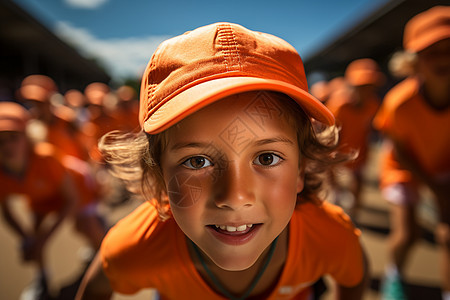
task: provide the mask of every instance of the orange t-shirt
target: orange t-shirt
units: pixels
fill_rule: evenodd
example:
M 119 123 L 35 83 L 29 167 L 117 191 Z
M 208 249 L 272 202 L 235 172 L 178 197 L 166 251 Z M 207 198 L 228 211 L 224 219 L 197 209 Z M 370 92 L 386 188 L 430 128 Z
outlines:
M 118 124 L 118 120 L 112 115 L 107 113 L 100 110 L 93 110 L 97 114 L 90 120 L 83 125 L 81 129 L 81 140 L 83 140 L 83 144 L 87 147 L 89 153 L 89 157 L 96 162 L 101 162 L 103 159 L 101 154 L 98 148 L 98 143 L 101 137 L 107 133 L 114 130 L 118 130 L 120 127 Z
M 102 244 L 100 252 L 104 270 L 114 290 L 119 293 L 130 294 L 146 288 L 155 288 L 160 294 L 162 299 L 226 299 L 214 291 L 200 276 L 189 255 L 185 236 L 172 218 L 164 222 L 159 221 L 156 211 L 150 203 L 146 202 L 141 205 L 132 213 L 120 221 L 109 231 Z M 267 299 L 308 299 L 310 288 L 322 275 L 329 274 L 341 285 L 352 286 L 360 282 L 363 275 L 363 263 L 362 252 L 359 242 L 360 231 L 354 228 L 348 216 L 343 213 L 342 209 L 326 202 L 319 205 L 308 203 L 301 204 L 296 208 L 289 225 L 289 247 L 285 267 L 275 287 Z
M 113 111 L 112 114 L 115 120 L 117 120 L 116 125 L 118 130 L 128 132 L 135 132 L 140 130 L 139 119 L 139 101 L 133 101 L 128 103 L 123 104 L 127 106 L 120 106 Z
M 379 107 L 379 100 L 376 95 L 362 100 L 360 104 L 356 105 L 352 99 L 352 93 L 344 91 L 334 93 L 326 105 L 334 115 L 336 119 L 337 125 L 341 127 L 340 133 L 339 133 L 341 149 L 346 152 L 353 150 L 358 150 L 359 154 L 356 160 L 348 164 L 349 167 L 353 169 L 358 169 L 364 164 L 367 158 L 369 138 L 372 127 L 372 121 Z
M 437 110 L 428 105 L 423 97 L 419 92 L 420 84 L 418 78 L 408 78 L 396 86 L 386 94 L 383 104 L 375 118 L 373 123 L 376 128 L 384 133 L 389 137 L 401 143 L 404 147 L 422 168 L 426 172 L 431 176 L 447 175 L 450 171 L 450 108 L 443 110 Z M 391 149 L 387 149 L 382 157 L 381 172 L 382 186 L 403 182 L 409 182 L 413 179 L 409 171 L 402 169 Z
M 83 160 L 86 160 L 88 157 L 86 148 L 82 145 L 82 141 L 79 139 L 80 135 L 79 130 L 72 125 L 68 122 L 55 116 L 53 119 L 52 123 L 48 125 L 47 142 L 51 143 L 61 150 L 65 154 L 73 156 Z
M 94 177 L 94 175 L 90 165 L 86 162 L 76 157 L 63 153 L 60 149 L 49 143 L 44 142 L 36 144 L 35 148 L 40 154 L 53 157 L 59 161 L 65 168 L 72 179 L 78 194 L 79 200 L 76 207 L 80 210 L 92 203 L 96 202 L 99 195 L 98 189 L 98 185 Z
M 14 194 L 25 195 L 32 211 L 39 213 L 44 214 L 60 210 L 63 205 L 63 198 L 60 192 L 60 187 L 66 171 L 60 162 L 56 159 L 50 156 L 43 155 L 39 153 L 33 152 L 30 156 L 27 170 L 20 178 L 7 173 L 0 168 L 0 201 L 4 201 L 10 195 Z

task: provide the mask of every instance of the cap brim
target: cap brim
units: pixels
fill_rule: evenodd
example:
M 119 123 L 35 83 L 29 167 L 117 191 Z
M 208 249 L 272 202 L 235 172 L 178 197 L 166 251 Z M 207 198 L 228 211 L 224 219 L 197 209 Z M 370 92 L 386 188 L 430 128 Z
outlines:
M 446 39 L 450 39 L 450 26 L 445 26 L 431 30 L 425 34 L 420 37 L 415 38 L 410 41 L 406 42 L 404 46 L 406 50 L 415 52 L 419 52 L 440 41 Z
M 258 90 L 266 90 L 284 93 L 297 102 L 308 115 L 318 121 L 327 125 L 333 125 L 335 121 L 333 114 L 317 99 L 310 94 L 295 86 L 281 81 L 250 77 L 227 77 L 212 80 L 198 84 L 174 96 L 160 107 L 144 122 L 143 127 L 144 131 L 151 134 L 156 134 L 170 127 L 193 113 L 206 106 L 225 97 L 240 93 Z
M 31 85 L 26 85 L 22 87 L 21 86 L 20 92 L 23 98 L 27 100 L 33 100 L 42 102 L 46 102 L 47 101 L 50 94 L 50 92 L 41 86 L 35 85 L 29 84 Z
M 362 70 L 356 70 L 358 71 L 354 71 L 348 76 L 346 78 L 351 85 L 356 86 L 369 85 L 382 86 L 384 83 L 385 79 L 383 74 L 379 72 L 370 71 Z
M 25 129 L 25 125 L 24 123 L 17 120 L 9 119 L 2 119 L 4 120 L 0 120 L 0 132 L 6 131 L 10 131 L 23 132 Z

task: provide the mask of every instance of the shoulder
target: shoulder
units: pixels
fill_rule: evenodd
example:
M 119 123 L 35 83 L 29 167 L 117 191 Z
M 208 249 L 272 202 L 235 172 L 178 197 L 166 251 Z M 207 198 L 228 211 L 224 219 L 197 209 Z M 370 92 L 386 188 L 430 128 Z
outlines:
M 291 228 L 300 238 L 301 244 L 308 245 L 308 251 L 316 251 L 322 253 L 327 253 L 332 249 L 337 252 L 354 247 L 359 247 L 359 238 L 361 234 L 360 230 L 356 228 L 348 215 L 339 207 L 328 202 L 324 201 L 321 203 L 305 203 L 300 205 L 296 210 Z
M 412 100 L 416 99 L 419 94 L 420 84 L 419 79 L 415 77 L 411 77 L 404 80 L 398 84 L 388 91 L 383 100 L 381 107 L 377 113 L 373 123 L 376 129 L 383 131 L 389 131 L 389 129 L 392 125 L 393 119 L 398 117 L 399 112 L 403 111 L 408 105 L 410 103 L 415 102 Z
M 341 284 L 350 285 L 358 283 L 362 276 L 364 270 L 362 248 L 359 240 L 361 233 L 353 224 L 351 220 L 345 212 L 339 207 L 327 202 L 323 202 L 319 204 L 309 203 L 304 203 L 297 208 L 293 219 L 293 223 L 290 228 L 292 240 L 291 249 L 295 249 L 296 259 L 292 261 L 297 265 L 301 264 L 303 269 L 300 273 L 310 274 L 311 278 L 316 278 L 328 274 L 330 275 Z
M 118 256 L 123 255 L 130 251 L 139 244 L 165 227 L 163 222 L 159 221 L 157 210 L 148 202 L 144 202 L 133 211 L 114 225 L 109 231 L 105 237 L 102 244 L 101 253 L 108 257 L 112 258 Z
M 66 170 L 61 161 L 61 153 L 57 150 L 55 146 L 49 143 L 42 142 L 35 145 L 33 149 L 32 157 L 32 161 L 37 167 L 39 170 L 43 165 L 47 171 L 48 170 L 60 177 Z
M 176 242 L 176 233 L 177 227 L 173 219 L 162 222 L 159 218 L 157 211 L 152 204 L 148 202 L 144 202 L 128 215 L 115 224 L 109 231 L 103 240 L 100 252 L 103 262 L 108 268 L 124 270 L 138 269 L 142 266 L 147 265 L 153 265 L 164 256 L 170 256 L 170 249 Z
M 175 269 L 180 270 L 182 262 L 179 258 L 178 252 L 181 247 L 179 241 L 180 231 L 172 218 L 164 222 L 160 221 L 156 210 L 151 203 L 145 202 L 138 207 L 131 213 L 113 226 L 103 240 L 100 253 L 103 269 L 114 289 L 120 292 L 127 293 L 133 293 L 143 288 L 154 286 L 161 278 Z
M 342 89 L 334 92 L 330 97 L 330 98 L 327 102 L 326 106 L 335 114 L 339 112 L 343 108 L 351 106 L 353 102 L 353 94 L 351 90 L 347 88 L 346 89 Z
M 383 101 L 383 106 L 384 106 L 393 110 L 404 104 L 407 101 L 415 97 L 419 93 L 420 85 L 419 79 L 415 77 L 411 77 L 406 79 L 399 83 L 390 90 L 386 94 Z
M 54 163 L 59 164 L 60 164 L 60 159 L 61 154 L 53 144 L 46 142 L 40 142 L 36 144 L 35 144 L 33 148 L 34 155 L 37 159 L 41 160 L 54 161 Z
M 345 213 L 341 207 L 337 206 L 326 201 L 323 201 L 319 203 L 307 202 L 302 204 L 298 206 L 295 213 L 305 222 L 310 222 L 314 221 L 318 226 L 333 224 L 339 225 L 341 227 L 351 230 L 354 228 L 353 224 L 349 216 Z

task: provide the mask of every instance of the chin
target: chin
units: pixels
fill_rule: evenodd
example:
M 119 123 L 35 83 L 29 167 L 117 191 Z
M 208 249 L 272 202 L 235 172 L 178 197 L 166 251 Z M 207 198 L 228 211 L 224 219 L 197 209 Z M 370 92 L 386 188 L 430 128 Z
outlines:
M 210 257 L 211 260 L 219 267 L 224 270 L 229 271 L 243 271 L 251 267 L 255 264 L 258 259 L 259 256 L 250 257 L 249 255 L 244 255 L 240 257 L 238 257 L 229 254 L 227 257 Z

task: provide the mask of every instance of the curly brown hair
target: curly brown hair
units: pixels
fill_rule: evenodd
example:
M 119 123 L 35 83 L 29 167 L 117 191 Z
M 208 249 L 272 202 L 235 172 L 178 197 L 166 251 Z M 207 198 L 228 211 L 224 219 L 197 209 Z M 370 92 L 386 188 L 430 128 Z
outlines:
M 146 201 L 151 201 L 158 211 L 160 217 L 163 221 L 171 216 L 167 194 L 167 188 L 163 178 L 160 160 L 168 141 L 169 130 L 153 135 L 147 134 L 142 131 L 138 133 L 126 133 L 115 131 L 109 133 L 102 137 L 99 143 L 99 148 L 113 175 L 121 179 L 126 183 L 129 190 L 142 195 Z M 301 162 L 304 167 L 304 188 L 297 198 L 297 204 L 307 201 L 316 201 L 324 196 L 320 193 L 324 191 L 325 174 L 332 166 L 346 162 L 355 155 L 351 154 L 338 152 L 338 129 L 334 126 L 326 127 L 321 123 L 317 122 L 306 115 L 299 105 L 286 95 L 276 92 L 264 91 L 269 95 L 280 105 L 287 118 L 288 123 L 296 128 Z

